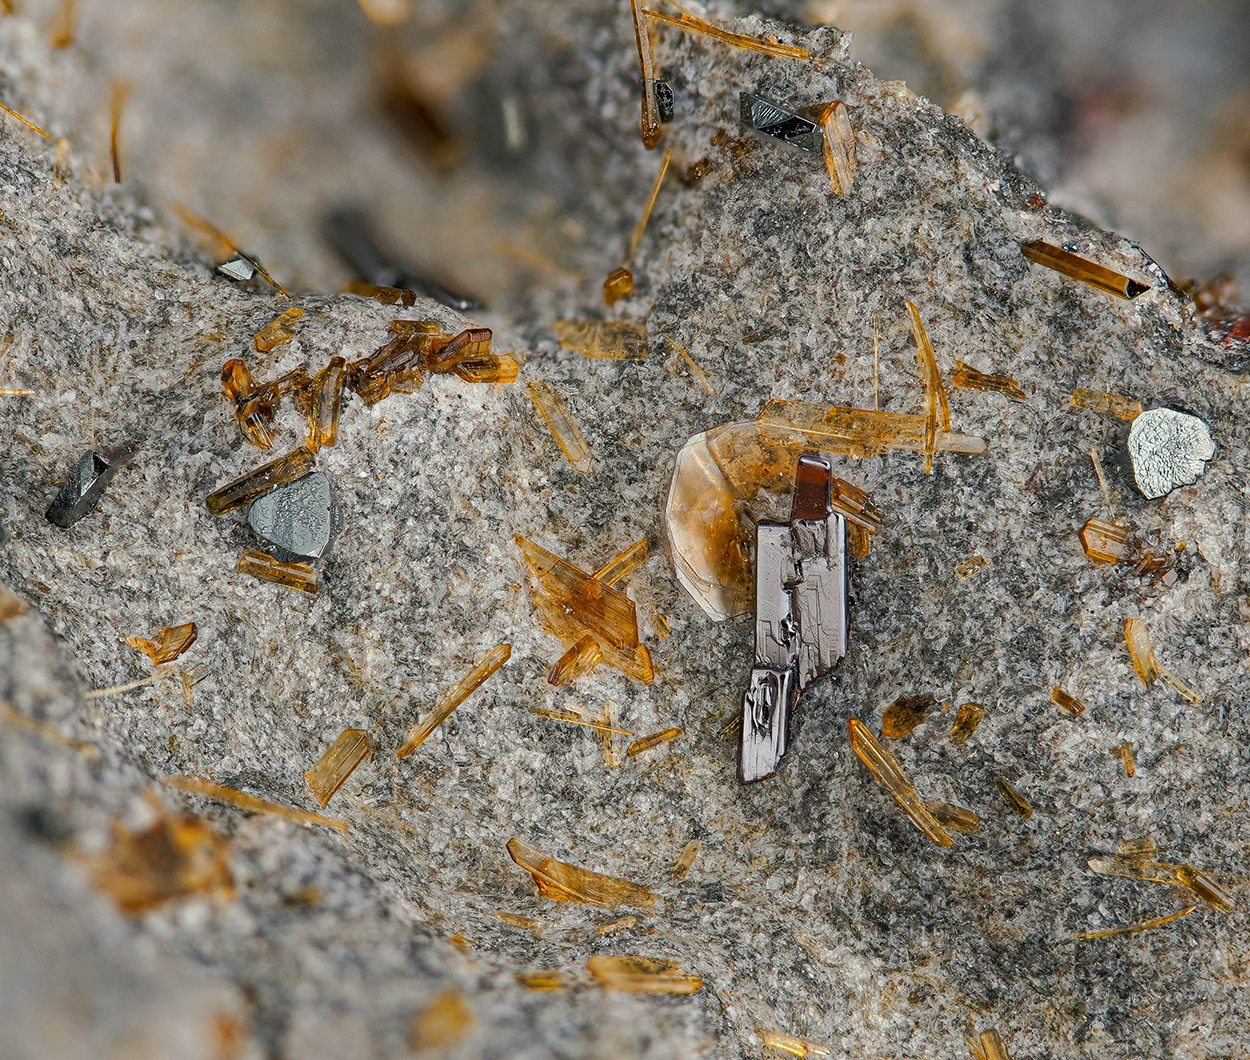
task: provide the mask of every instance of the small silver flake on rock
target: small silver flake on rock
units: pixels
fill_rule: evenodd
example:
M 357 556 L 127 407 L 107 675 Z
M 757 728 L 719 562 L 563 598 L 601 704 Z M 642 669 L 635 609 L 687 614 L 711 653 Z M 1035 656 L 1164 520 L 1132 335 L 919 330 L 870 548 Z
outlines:
M 1128 449 L 1137 485 L 1144 496 L 1151 499 L 1162 497 L 1178 486 L 1194 483 L 1204 472 L 1206 461 L 1212 458 L 1216 448 L 1207 424 L 1197 417 L 1165 408 L 1155 408 L 1142 413 L 1133 422 L 1128 441 Z
M 248 514 L 248 523 L 257 536 L 296 556 L 322 558 L 328 551 L 336 532 L 329 480 L 325 474 L 314 472 L 267 493 L 252 504 Z

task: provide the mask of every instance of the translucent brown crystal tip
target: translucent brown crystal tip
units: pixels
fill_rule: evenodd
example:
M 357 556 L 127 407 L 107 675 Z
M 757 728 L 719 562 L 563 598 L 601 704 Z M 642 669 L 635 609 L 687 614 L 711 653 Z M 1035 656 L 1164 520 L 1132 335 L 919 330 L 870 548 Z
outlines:
M 368 737 L 366 730 L 349 728 L 342 731 L 311 769 L 305 775 L 308 786 L 315 800 L 324 807 L 350 776 L 370 751 Z
M 1149 290 L 1148 286 L 1119 273 L 1048 243 L 1039 240 L 1021 244 L 1021 251 L 1028 260 L 1095 288 L 1105 293 L 1124 299 L 1132 299 Z
M 702 987 L 702 978 L 697 975 L 683 973 L 679 965 L 671 961 L 632 956 L 594 955 L 587 960 L 587 970 L 596 981 L 606 989 L 634 993 L 692 994 Z
M 579 902 L 609 908 L 623 905 L 648 908 L 654 905 L 658 896 L 645 886 L 614 877 L 593 872 L 546 856 L 513 837 L 507 844 L 508 854 L 517 865 L 531 874 L 540 894 L 558 901 Z
M 197 624 L 193 622 L 173 627 L 162 627 L 151 640 L 138 637 L 128 637 L 124 639 L 128 645 L 151 658 L 154 665 L 159 666 L 174 660 L 193 646 L 197 638 Z

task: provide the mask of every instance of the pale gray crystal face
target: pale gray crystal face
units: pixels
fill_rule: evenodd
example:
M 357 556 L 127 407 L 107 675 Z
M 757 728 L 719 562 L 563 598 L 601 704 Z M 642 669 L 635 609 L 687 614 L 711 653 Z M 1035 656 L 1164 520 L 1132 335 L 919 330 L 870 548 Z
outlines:
M 239 257 L 221 264 L 217 267 L 217 271 L 233 280 L 242 281 L 250 280 L 256 273 L 255 265 L 248 259 L 244 257 Z
M 1178 486 L 1194 483 L 1205 470 L 1205 464 L 1215 453 L 1215 444 L 1206 423 L 1197 417 L 1165 408 L 1156 408 L 1142 413 L 1133 422 L 1128 441 L 1128 448 L 1138 489 L 1149 499 L 1162 497 Z
M 252 503 L 248 516 L 248 523 L 257 536 L 294 555 L 321 559 L 328 551 L 336 531 L 329 479 L 321 472 L 313 472 L 270 492 Z

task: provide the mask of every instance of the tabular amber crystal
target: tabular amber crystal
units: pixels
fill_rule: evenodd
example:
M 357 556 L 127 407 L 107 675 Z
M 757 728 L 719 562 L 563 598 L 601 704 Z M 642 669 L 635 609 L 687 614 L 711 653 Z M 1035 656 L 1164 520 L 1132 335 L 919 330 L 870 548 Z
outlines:
M 998 776 L 996 780 L 1000 789 L 1007 798 L 1012 810 L 1022 819 L 1027 820 L 1033 816 L 1034 811 L 1031 805 L 1017 789 L 1004 778 Z
M 645 325 L 621 321 L 564 320 L 555 322 L 553 328 L 561 345 L 590 358 L 629 359 L 645 359 L 648 353 L 648 337 Z
M 612 271 L 605 281 L 603 287 L 604 298 L 607 305 L 612 306 L 619 300 L 630 295 L 634 289 L 634 281 L 632 273 L 628 267 L 622 266 Z
M 317 373 L 312 384 L 308 417 L 308 449 L 315 453 L 323 446 L 333 447 L 336 443 L 344 389 L 348 376 L 345 358 L 334 356 L 326 367 Z
M 1123 524 L 1092 517 L 1084 524 L 1079 533 L 1082 546 L 1088 558 L 1097 563 L 1114 564 L 1126 558 L 1130 550 L 1129 532 L 1127 527 Z
M 236 569 L 241 573 L 286 587 L 313 594 L 318 591 L 319 583 L 318 572 L 310 565 L 305 563 L 280 561 L 270 554 L 255 550 L 248 550 L 239 559 Z
M 537 971 L 518 973 L 517 978 L 522 985 L 529 989 L 539 991 L 554 991 L 572 984 L 574 978 L 565 972 L 554 970 L 542 970 Z
M 1021 252 L 1029 260 L 1107 293 L 1123 299 L 1132 299 L 1149 290 L 1147 286 L 1105 267 L 1045 242 L 1039 240 L 1021 244 Z
M 1135 762 L 1131 743 L 1126 743 L 1115 749 L 1115 753 L 1122 761 L 1126 777 L 1133 777 L 1135 774 Z
M 817 118 L 823 130 L 824 138 L 822 153 L 833 192 L 838 195 L 846 195 L 851 189 L 857 162 L 856 139 L 847 108 L 841 101 L 834 101 L 824 108 Z
M 349 728 L 343 731 L 323 754 L 311 770 L 305 773 L 306 780 L 315 800 L 324 807 L 347 780 L 369 752 L 368 736 L 365 730 Z
M 1086 709 L 1085 704 L 1075 697 L 1060 688 L 1052 688 L 1052 700 L 1057 706 L 1070 714 L 1074 718 L 1079 717 Z
M 679 882 L 685 878 L 689 871 L 700 850 L 700 845 L 698 841 L 692 840 L 686 844 L 678 860 L 675 864 L 670 874 L 670 879 L 675 882 Z
M 410 754 L 426 740 L 432 732 L 448 718 L 477 688 L 502 667 L 511 656 L 511 646 L 505 643 L 490 650 L 456 686 L 449 690 L 427 717 L 411 730 L 405 742 L 396 754 L 401 759 Z
M 926 836 L 938 845 L 953 845 L 953 840 L 921 800 L 915 787 L 895 758 L 889 753 L 863 724 L 856 719 L 850 719 L 848 723 L 852 749 L 874 777 Z
M 189 649 L 197 640 L 197 625 L 193 622 L 173 627 L 162 627 L 151 640 L 138 637 L 128 637 L 124 639 L 128 645 L 149 656 L 156 667 L 174 660 Z
M 527 385 L 527 391 L 561 449 L 574 468 L 583 474 L 588 471 L 592 463 L 591 450 L 563 399 L 550 385 L 541 380 L 532 380 Z
M 682 734 L 682 729 L 675 727 L 669 727 L 659 732 L 637 739 L 630 744 L 626 752 L 627 757 L 633 757 L 657 746 L 678 739 Z
M 984 717 L 984 709 L 982 705 L 974 703 L 967 703 L 960 707 L 949 734 L 950 742 L 957 744 L 963 744 L 976 730 Z
M 507 844 L 507 850 L 514 863 L 531 874 L 540 894 L 558 901 L 575 901 L 605 907 L 625 905 L 649 908 L 654 905 L 658 897 L 647 887 L 625 880 L 597 873 L 547 857 L 513 837 Z
M 980 1034 L 980 1044 L 984 1060 L 1011 1060 L 1001 1037 L 996 1029 L 990 1029 Z
M 603 660 L 603 653 L 593 635 L 586 634 L 567 650 L 565 654 L 552 666 L 548 676 L 548 683 L 557 686 L 570 683 L 592 671 Z
M 465 329 L 453 336 L 441 349 L 430 353 L 428 363 L 431 371 L 438 373 L 451 373 L 459 363 L 479 359 L 490 354 L 493 335 L 491 328 L 477 327 Z
M 885 710 L 883 717 L 883 736 L 895 739 L 904 737 L 922 722 L 926 714 L 935 704 L 935 698 L 930 693 L 918 696 L 901 697 Z
M 1232 912 L 1234 902 L 1208 875 L 1187 864 L 1172 864 L 1133 858 L 1116 857 L 1111 859 L 1091 859 L 1088 863 L 1089 868 L 1095 873 L 1187 887 L 1206 903 L 1223 912 Z
M 406 307 L 414 306 L 417 295 L 410 290 L 371 284 L 361 281 L 351 281 L 344 287 L 344 292 L 367 298 L 372 298 L 387 305 L 401 304 Z
M 756 1032 L 765 1044 L 802 1058 L 810 1056 L 830 1056 L 830 1048 L 792 1036 L 773 1031 L 760 1028 L 756 1028 Z
M 587 971 L 603 986 L 608 989 L 633 993 L 656 993 L 689 994 L 699 991 L 703 983 L 700 976 L 682 973 L 679 965 L 672 961 L 630 956 L 612 956 L 600 954 L 590 957 L 587 962 Z
M 1010 377 L 983 373 L 960 361 L 956 361 L 956 371 L 952 375 L 952 383 L 957 388 L 981 390 L 1001 394 L 1018 401 L 1027 401 L 1027 395 L 1018 385 L 1015 379 Z
M 942 825 L 965 834 L 975 834 L 980 828 L 980 821 L 976 813 L 967 808 L 937 801 L 928 802 L 928 809 L 935 819 Z
M 1144 411 L 1144 406 L 1138 401 L 1111 393 L 1082 388 L 1077 388 L 1069 398 L 1072 406 L 1104 414 L 1108 414 L 1131 422 Z
M 260 352 L 268 352 L 285 342 L 289 341 L 294 335 L 291 325 L 297 320 L 304 315 L 304 309 L 292 306 L 277 317 L 254 335 L 255 348 Z
M 1153 860 L 1157 852 L 1156 844 L 1152 838 L 1147 836 L 1124 840 L 1117 844 L 1115 851 L 1116 856 L 1122 858 L 1141 858 L 1147 860 Z
M 960 562 L 955 568 L 955 575 L 961 579 L 966 579 L 980 572 L 988 567 L 988 560 L 980 555 L 974 555 Z
M 206 499 L 207 506 L 214 516 L 220 516 L 251 503 L 277 487 L 295 480 L 312 471 L 315 465 L 314 453 L 306 447 L 300 447 L 257 468 L 213 492 Z
M 297 823 L 322 825 L 346 832 L 349 826 L 345 822 L 307 811 L 282 805 L 199 777 L 187 776 L 170 776 L 161 780 L 165 785 L 250 812 L 279 816 Z

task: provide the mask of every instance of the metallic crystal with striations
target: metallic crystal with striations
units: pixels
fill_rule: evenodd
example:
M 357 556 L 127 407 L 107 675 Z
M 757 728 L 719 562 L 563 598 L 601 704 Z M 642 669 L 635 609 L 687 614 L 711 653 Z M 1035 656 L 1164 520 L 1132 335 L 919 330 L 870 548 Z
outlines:
M 329 480 L 323 473 L 315 472 L 278 487 L 253 502 L 248 513 L 248 524 L 257 536 L 296 556 L 322 558 L 327 554 L 335 535 L 333 504 Z
M 743 123 L 775 139 L 809 152 L 823 153 L 824 137 L 820 124 L 763 97 L 742 91 L 740 98 L 740 116 Z
M 94 510 L 117 470 L 131 459 L 138 448 L 132 442 L 113 453 L 105 453 L 89 450 L 76 464 L 45 514 L 48 521 L 66 530 Z

